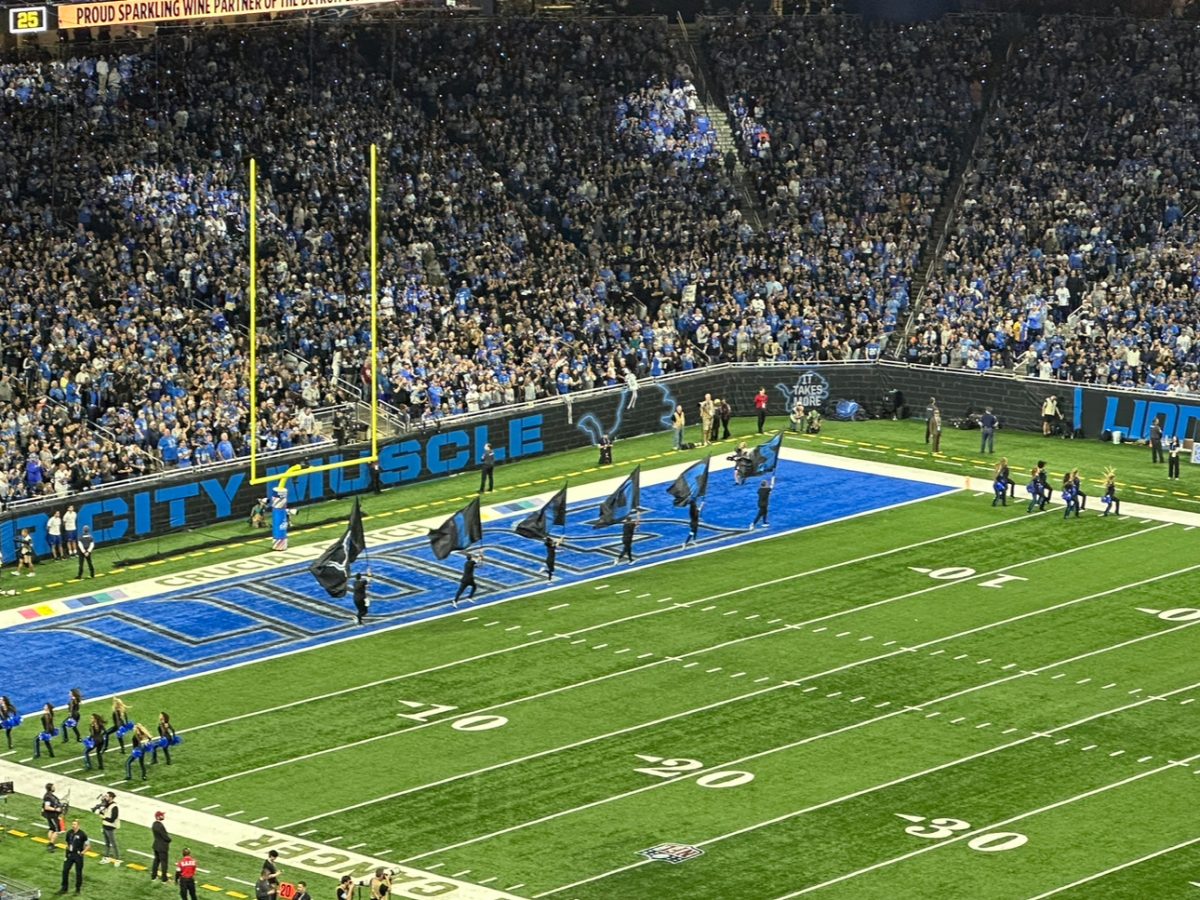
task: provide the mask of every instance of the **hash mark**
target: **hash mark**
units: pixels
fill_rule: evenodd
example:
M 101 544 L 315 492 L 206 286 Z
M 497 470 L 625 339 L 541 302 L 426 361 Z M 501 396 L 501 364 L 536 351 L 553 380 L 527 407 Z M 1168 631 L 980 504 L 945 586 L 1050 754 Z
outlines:
M 619 595 L 631 592 L 631 589 L 623 589 L 617 591 L 616 594 Z
M 548 608 L 548 611 L 553 611 L 567 607 L 571 604 L 567 603 L 562 603 Z
M 965 720 L 966 718 L 965 716 L 961 716 L 954 719 L 950 720 L 951 724 L 957 724 Z
M 1064 738 L 1054 742 L 1056 746 L 1060 746 L 1069 743 L 1072 739 L 1068 737 L 1069 738 Z
M 755 679 L 754 683 L 761 683 L 770 680 L 770 676 L 766 676 Z
M 827 698 L 835 698 L 842 695 L 842 691 L 836 691 L 826 695 Z
M 817 628 L 813 630 L 813 633 L 820 633 L 825 631 L 828 630 L 827 627 L 822 626 L 824 627 Z
M 610 645 L 607 643 L 603 643 L 598 645 L 594 645 L 591 649 L 596 650 L 604 649 Z
M 747 673 L 743 672 L 739 672 L 729 676 L 732 678 L 737 678 L 745 676 Z
M 641 654 L 636 657 L 638 659 L 642 659 L 647 658 L 654 655 L 653 653 L 648 652 Z
M 1149 761 L 1155 758 L 1151 755 L 1150 755 L 1139 758 L 1137 761 L 1140 763 L 1144 763 Z
M 506 632 L 510 632 L 515 630 L 519 630 L 524 626 L 515 625 L 517 626 L 511 626 L 505 629 Z
M 477 616 L 474 616 L 466 618 L 462 621 L 467 622 L 472 622 L 477 620 L 481 617 Z
M 526 633 L 526 636 L 535 636 L 544 632 L 541 629 L 532 631 Z
M 491 621 L 493 622 L 485 623 L 484 627 L 486 628 L 488 627 L 492 627 L 499 624 L 499 622 L 497 621 Z
M 1118 750 L 1109 754 L 1110 757 L 1116 757 L 1124 754 L 1126 752 L 1123 750 Z
M 851 634 L 852 633 L 848 631 L 844 631 L 835 635 L 835 636 L 840 638 L 841 637 Z
M 1076 685 L 1081 685 L 1089 683 L 1092 679 L 1089 677 L 1087 677 L 1076 681 Z
M 710 611 L 716 608 L 714 605 L 709 605 L 709 606 L 701 608 L 700 611 Z
M 946 652 L 945 649 L 938 649 L 940 650 L 933 651 L 928 655 L 933 656 L 934 656 L 942 654 Z
M 1080 748 L 1082 752 L 1086 752 L 1095 749 L 1099 745 L 1091 744 Z
M 1002 734 L 1006 735 L 1012 733 L 1016 732 L 1018 729 L 1014 727 L 1013 727 L 1003 731 Z
M 682 668 L 690 668 L 699 665 L 699 662 L 692 661 L 682 666 Z

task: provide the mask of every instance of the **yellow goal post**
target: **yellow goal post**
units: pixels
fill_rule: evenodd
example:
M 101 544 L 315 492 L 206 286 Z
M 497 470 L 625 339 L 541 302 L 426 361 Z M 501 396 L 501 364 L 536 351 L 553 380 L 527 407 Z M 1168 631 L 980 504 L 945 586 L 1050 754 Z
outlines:
M 378 255 L 377 228 L 377 144 L 370 145 L 370 349 L 370 455 L 308 467 L 296 463 L 281 473 L 266 475 L 259 472 L 257 361 L 257 160 L 251 158 L 249 174 L 249 255 L 250 263 L 249 286 L 250 321 L 249 329 L 250 409 L 250 484 L 257 485 L 278 481 L 281 488 L 286 488 L 287 478 L 302 473 L 314 473 L 368 464 L 378 460 L 378 305 L 377 282 Z

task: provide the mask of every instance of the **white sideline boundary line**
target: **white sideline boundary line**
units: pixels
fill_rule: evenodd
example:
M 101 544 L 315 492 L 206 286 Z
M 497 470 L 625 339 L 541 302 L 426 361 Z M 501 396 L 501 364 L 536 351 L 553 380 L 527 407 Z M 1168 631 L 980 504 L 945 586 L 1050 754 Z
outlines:
M 687 781 L 705 774 L 758 759 L 875 723 L 897 717 L 907 712 L 922 711 L 927 707 L 1005 683 L 1155 638 L 1196 625 L 1200 622 L 1189 622 L 1182 625 L 1145 635 L 1000 678 L 890 712 L 827 732 L 807 737 L 791 743 L 686 773 L 680 778 L 657 782 L 513 826 L 407 858 L 407 862 L 456 849 L 602 805 L 652 790 Z M 465 775 L 443 780 L 437 784 L 483 773 L 499 766 L 493 766 Z M 363 805 L 359 804 L 346 810 L 340 810 L 329 815 L 339 814 Z M 1132 708 L 1141 704 L 1133 703 L 1124 708 Z M 1021 740 L 1028 740 L 1039 735 L 1032 735 Z M 394 794 L 380 800 L 394 799 Z M 1145 701 L 1153 701 L 1153 697 L 1146 697 Z M 414 788 L 400 793 L 411 793 Z
M 824 565 L 819 567 L 683 602 L 675 602 L 671 606 L 652 609 L 577 629 L 447 662 L 351 687 L 205 723 L 180 730 L 181 735 L 244 719 L 292 708 L 362 690 L 387 684 L 539 645 L 662 613 L 693 606 L 745 592 L 845 567 L 961 537 L 1014 523 L 1028 521 L 1043 513 L 1038 513 L 1031 516 L 990 523 L 858 557 Z M 239 663 L 230 666 L 197 675 L 189 675 L 160 682 L 165 685 L 244 666 L 252 663 Z M 354 638 L 343 638 L 320 646 L 329 646 Z M 303 651 L 289 651 L 268 659 L 271 659 Z M 793 532 L 780 532 L 773 536 L 779 537 Z M 850 519 L 864 514 L 859 513 L 845 518 Z M 815 526 L 804 526 L 803 530 Z M 404 623 L 403 627 L 413 623 Z M 269 658 L 254 661 L 261 662 Z
M 843 882 L 949 845 L 955 844 L 987 832 L 1097 795 L 1200 759 L 1200 754 L 1196 754 L 1183 760 L 1170 762 L 1163 765 L 1052 803 L 955 836 L 854 871 L 806 888 L 779 896 L 774 900 L 790 900 L 834 884 Z
M 164 792 L 155 796 L 166 797 L 194 790 L 314 758 L 328 755 L 437 725 L 445 724 L 451 719 L 440 719 L 384 733 L 285 759 L 275 761 L 250 769 L 221 776 L 217 778 Z M 798 624 L 805 625 L 922 594 L 967 583 L 977 578 L 986 577 L 1014 567 L 1044 561 L 1127 538 L 1139 536 L 1167 526 L 1163 524 L 1109 538 L 1091 544 L 1081 545 L 1021 563 L 973 575 L 967 578 L 941 582 L 919 590 L 869 603 L 856 608 L 827 615 Z M 1035 610 L 1001 621 L 907 648 L 902 648 L 848 664 L 821 674 L 826 675 L 868 663 L 885 659 L 948 640 L 1045 612 L 1119 591 L 1139 586 L 1147 581 L 1154 581 L 1200 568 L 1200 563 L 1186 569 L 1160 575 L 1147 580 L 1124 585 L 1100 593 L 1079 598 L 1041 610 Z M 566 685 L 489 706 L 458 714 L 455 718 L 486 713 L 625 675 L 634 673 L 672 661 L 668 656 L 658 660 Z M 678 658 L 697 655 L 752 640 L 794 631 L 795 625 L 789 625 L 676 655 Z M 775 685 L 733 699 L 744 699 L 787 685 Z M 296 820 L 280 827 L 289 827 L 307 820 Z M 727 593 L 737 593 L 746 588 L 740 588 Z
M 851 800 L 984 757 L 1111 715 L 1143 705 L 1143 700 L 1099 713 L 982 751 L 829 800 L 699 842 L 695 845 L 703 847 L 783 822 L 796 817 Z M 565 891 L 649 864 L 652 860 L 645 859 L 533 895 L 533 900 Z M 1198 685 L 1194 684 L 1168 692 L 1162 696 L 1168 696 L 1195 689 Z M 982 830 L 986 831 L 998 826 L 993 825 Z
M 1163 849 L 1156 851 L 1085 877 L 1030 898 L 1028 900 L 1044 900 L 1065 891 L 1099 879 L 1114 873 L 1137 865 L 1141 863 L 1185 848 L 1200 842 L 1199 836 Z

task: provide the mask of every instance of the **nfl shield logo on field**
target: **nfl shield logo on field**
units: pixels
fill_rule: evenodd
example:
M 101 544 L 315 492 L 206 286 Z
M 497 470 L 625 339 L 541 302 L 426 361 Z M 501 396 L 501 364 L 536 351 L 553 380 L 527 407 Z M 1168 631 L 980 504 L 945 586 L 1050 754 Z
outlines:
M 639 854 L 650 860 L 664 860 L 673 864 L 677 864 L 704 854 L 704 850 L 696 846 L 677 843 L 663 843 L 639 852 Z

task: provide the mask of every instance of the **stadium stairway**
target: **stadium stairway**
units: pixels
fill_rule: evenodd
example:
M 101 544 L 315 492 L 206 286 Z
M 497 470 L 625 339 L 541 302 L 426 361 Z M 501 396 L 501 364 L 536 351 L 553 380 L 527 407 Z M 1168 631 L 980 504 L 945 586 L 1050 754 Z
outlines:
M 1019 18 L 1010 17 L 1003 20 L 1003 26 L 991 42 L 992 57 L 996 62 L 983 80 L 983 89 L 980 107 L 969 130 L 963 137 L 959 156 L 952 166 L 946 189 L 923 246 L 921 256 L 925 263 L 914 276 L 909 292 L 911 298 L 909 316 L 902 333 L 891 345 L 891 358 L 901 358 L 916 322 L 916 313 L 921 308 L 925 286 L 939 267 L 950 234 L 973 174 L 972 162 L 985 135 L 996 104 L 998 89 L 1006 74 L 1009 58 L 1019 41 L 1022 32 Z
M 738 199 L 738 207 L 744 219 L 759 233 L 764 229 L 767 217 L 755 184 L 744 166 L 736 136 L 736 127 L 726 106 L 720 99 L 723 95 L 709 68 L 702 44 L 702 24 L 698 22 L 683 22 L 680 17 L 679 28 L 687 57 L 691 62 L 700 95 L 700 108 L 716 135 L 716 145 L 721 154 L 722 164 L 726 153 L 732 152 L 736 160 L 732 178 Z

